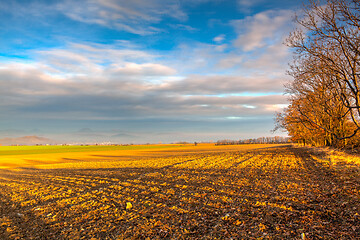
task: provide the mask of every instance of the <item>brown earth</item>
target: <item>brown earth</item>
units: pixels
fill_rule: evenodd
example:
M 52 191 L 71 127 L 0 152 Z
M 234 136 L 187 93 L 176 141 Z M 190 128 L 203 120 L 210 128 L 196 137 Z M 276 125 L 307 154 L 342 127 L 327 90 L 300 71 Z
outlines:
M 39 169 L 44 165 L 23 169 L 0 169 L 0 239 L 253 239 L 359 239 L 360 233 L 359 223 L 360 183 L 359 158 L 333 151 L 289 146 L 275 148 L 212 152 L 184 154 L 164 157 L 159 156 L 136 158 L 133 161 L 113 158 L 102 162 L 67 162 L 56 165 L 47 164 L 47 169 Z

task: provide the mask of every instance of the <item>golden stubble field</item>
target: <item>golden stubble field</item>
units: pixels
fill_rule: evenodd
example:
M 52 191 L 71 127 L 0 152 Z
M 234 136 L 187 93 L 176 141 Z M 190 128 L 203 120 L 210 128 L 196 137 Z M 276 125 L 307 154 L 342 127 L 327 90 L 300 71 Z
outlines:
M 126 151 L 108 151 L 1 156 L 0 185 L 0 239 L 358 239 L 360 235 L 359 221 L 360 191 L 360 158 L 339 152 L 324 149 L 304 148 L 288 145 L 250 145 L 228 146 L 201 145 L 172 148 L 145 149 Z

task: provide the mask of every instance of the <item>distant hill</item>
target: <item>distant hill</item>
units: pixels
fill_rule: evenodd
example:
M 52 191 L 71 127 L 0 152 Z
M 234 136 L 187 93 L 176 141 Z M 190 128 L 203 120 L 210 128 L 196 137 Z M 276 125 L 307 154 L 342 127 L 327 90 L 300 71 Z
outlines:
M 36 136 L 23 136 L 25 137 L 11 138 L 6 138 L 0 139 L 0 145 L 6 145 L 4 146 L 13 145 L 38 145 L 43 144 L 41 145 L 50 144 L 56 144 L 57 142 L 53 140 L 47 138 Z

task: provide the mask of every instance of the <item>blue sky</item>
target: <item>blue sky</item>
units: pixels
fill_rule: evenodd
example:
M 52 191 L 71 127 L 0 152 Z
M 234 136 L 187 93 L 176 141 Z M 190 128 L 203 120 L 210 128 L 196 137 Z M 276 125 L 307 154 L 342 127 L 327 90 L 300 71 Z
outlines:
M 273 125 L 274 111 L 280 111 L 287 103 L 283 91 L 283 84 L 290 79 L 285 73 L 292 54 L 283 43 L 286 37 L 294 28 L 292 18 L 301 6 L 301 1 L 229 0 L 136 0 L 132 1 L 116 0 L 51 1 L 39 0 L 0 1 L 0 137 L 15 137 L 27 135 L 38 135 L 62 141 L 83 142 L 109 142 L 130 143 L 189 141 L 201 141 L 269 136 Z

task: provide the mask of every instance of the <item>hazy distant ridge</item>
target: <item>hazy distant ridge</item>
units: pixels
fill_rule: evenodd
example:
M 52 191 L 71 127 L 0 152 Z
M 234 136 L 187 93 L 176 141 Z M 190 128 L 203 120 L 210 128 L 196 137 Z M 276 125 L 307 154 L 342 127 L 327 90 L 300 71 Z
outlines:
M 54 140 L 49 139 L 44 137 L 34 136 L 22 136 L 24 137 L 12 138 L 4 138 L 0 139 L 0 145 L 28 145 L 47 144 L 54 144 L 58 143 Z

